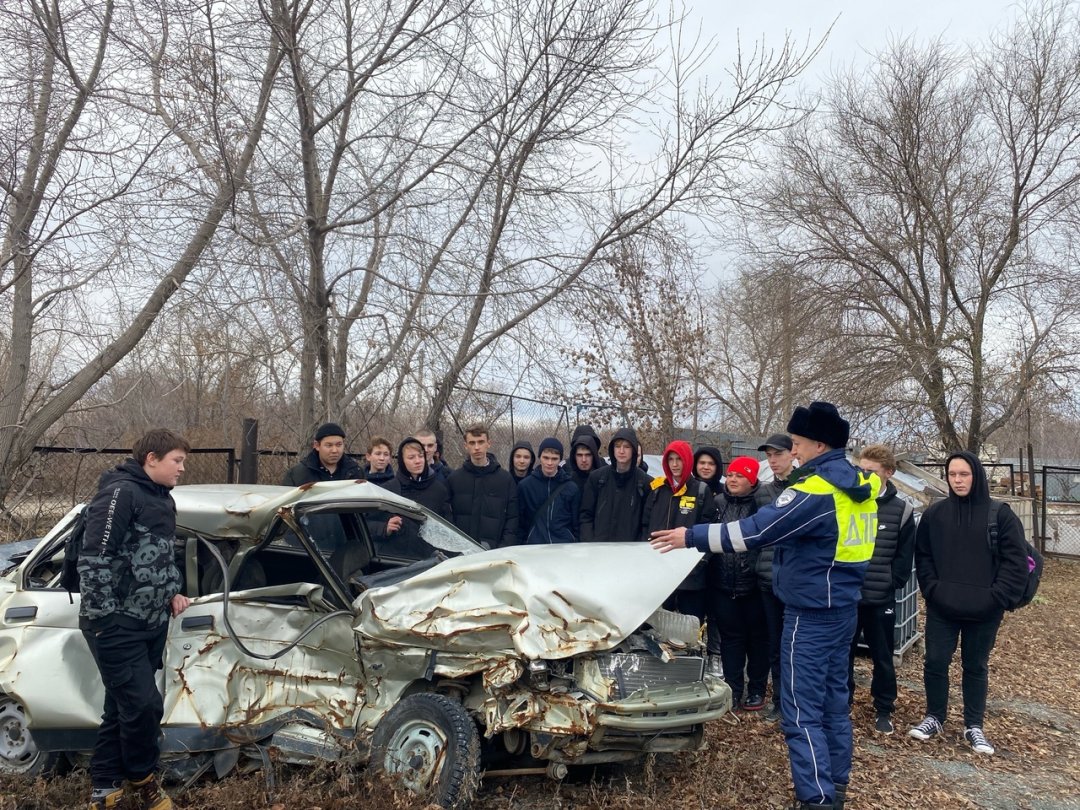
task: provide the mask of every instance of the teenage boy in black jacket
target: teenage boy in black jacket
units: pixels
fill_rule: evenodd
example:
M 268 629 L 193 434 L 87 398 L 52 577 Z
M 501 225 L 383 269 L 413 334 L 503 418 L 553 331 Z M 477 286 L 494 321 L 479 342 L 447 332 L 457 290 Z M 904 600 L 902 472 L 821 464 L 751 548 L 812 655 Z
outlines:
M 639 443 L 635 432 L 629 428 L 621 428 L 615 432 L 609 446 L 610 464 L 590 473 L 581 497 L 580 518 L 580 534 L 582 542 L 631 541 L 638 539 L 644 502 L 652 479 L 640 468 Z
M 849 671 L 849 703 L 855 701 L 854 664 L 860 630 L 869 649 L 872 660 L 871 694 L 876 713 L 875 731 L 884 734 L 893 734 L 892 716 L 897 695 L 897 686 L 894 660 L 896 591 L 906 585 L 911 576 L 916 525 L 911 504 L 900 497 L 891 479 L 896 469 L 896 460 L 891 450 L 883 444 L 871 444 L 862 450 L 857 465 L 867 472 L 877 474 L 883 483 L 883 489 L 877 499 L 878 521 L 874 551 L 863 583 L 858 611 L 858 623 L 852 644 Z
M 149 431 L 133 445 L 132 458 L 101 476 L 98 491 L 86 509 L 85 533 L 78 563 L 81 599 L 79 626 L 97 665 L 105 690 L 104 710 L 90 765 L 92 788 L 90 810 L 118 809 L 132 794 L 138 806 L 155 810 L 170 810 L 174 805 L 158 781 L 160 721 L 163 715 L 163 699 L 156 682 L 155 671 L 161 668 L 169 618 L 184 611 L 190 600 L 181 593 L 181 575 L 175 564 L 175 506 L 170 491 L 179 481 L 190 446 L 184 438 L 166 429 Z
M 978 458 L 967 451 L 951 454 L 945 463 L 949 497 L 930 506 L 922 515 L 916 532 L 915 563 L 919 586 L 926 601 L 924 680 L 927 706 L 925 719 L 909 731 L 910 736 L 923 741 L 940 734 L 946 721 L 949 689 L 949 667 L 959 641 L 961 647 L 964 736 L 975 752 L 992 755 L 995 750 L 982 732 L 988 686 L 988 662 L 1005 609 L 1016 605 L 1023 592 L 1029 572 L 1023 525 L 1007 504 L 998 503 L 997 524 L 998 550 L 996 556 L 989 547 L 989 521 L 992 504 L 986 474 Z
M 504 547 L 517 544 L 518 510 L 517 486 L 509 472 L 501 467 L 493 454 L 489 452 L 490 446 L 487 427 L 481 423 L 466 427 L 464 439 L 467 457 L 462 466 L 450 473 L 447 483 L 449 488 L 451 507 L 455 525 L 488 548 Z
M 324 423 L 315 433 L 311 451 L 302 460 L 287 471 L 282 483 L 287 486 L 300 486 L 304 484 L 321 481 L 362 479 L 363 473 L 358 463 L 352 458 L 345 454 L 345 430 L 337 423 Z

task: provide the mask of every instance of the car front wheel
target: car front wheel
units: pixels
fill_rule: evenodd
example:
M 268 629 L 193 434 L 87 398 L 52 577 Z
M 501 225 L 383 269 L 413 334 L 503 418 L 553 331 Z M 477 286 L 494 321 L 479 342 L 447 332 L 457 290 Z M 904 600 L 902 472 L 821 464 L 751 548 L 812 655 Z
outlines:
M 412 792 L 429 798 L 444 808 L 465 808 L 471 803 L 477 791 L 479 779 L 480 743 L 477 728 L 462 705 L 440 694 L 419 693 L 405 697 L 381 719 L 372 737 L 372 764 L 379 771 L 396 779 Z
M 40 751 L 34 743 L 28 730 L 25 708 L 20 702 L 7 695 L 0 694 L 0 774 L 35 776 L 50 774 L 58 770 L 64 759 L 62 754 L 58 753 Z

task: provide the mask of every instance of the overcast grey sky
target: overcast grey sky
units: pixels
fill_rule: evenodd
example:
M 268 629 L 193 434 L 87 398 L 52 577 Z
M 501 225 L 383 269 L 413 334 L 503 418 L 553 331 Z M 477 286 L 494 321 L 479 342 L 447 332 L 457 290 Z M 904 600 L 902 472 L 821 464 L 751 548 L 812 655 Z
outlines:
M 800 42 L 810 35 L 816 42 L 833 23 L 833 30 L 821 54 L 805 74 L 803 85 L 813 89 L 830 70 L 866 59 L 865 53 L 883 49 L 890 39 L 911 35 L 927 40 L 942 34 L 949 42 L 966 43 L 984 39 L 991 30 L 1002 27 L 1016 15 L 1017 3 L 1000 0 L 910 0 L 906 2 L 882 2 L 878 0 L 740 0 L 687 0 L 691 21 L 700 19 L 704 35 L 716 37 L 718 48 L 713 60 L 718 69 L 734 60 L 736 33 L 741 37 L 744 47 L 764 37 L 767 46 L 779 45 L 788 31 Z

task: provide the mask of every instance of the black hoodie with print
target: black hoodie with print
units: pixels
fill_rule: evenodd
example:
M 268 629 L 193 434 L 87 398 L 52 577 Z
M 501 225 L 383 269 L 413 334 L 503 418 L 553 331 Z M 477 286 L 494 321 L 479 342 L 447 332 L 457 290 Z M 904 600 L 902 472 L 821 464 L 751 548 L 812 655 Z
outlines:
M 916 531 L 915 561 L 919 586 L 930 608 L 950 619 L 962 621 L 987 621 L 1018 601 L 1027 581 L 1028 567 L 1023 525 L 1007 504 L 1000 503 L 997 520 L 999 552 L 996 561 L 990 549 L 988 528 L 991 500 L 985 471 L 977 457 L 967 451 L 951 454 L 946 461 L 946 471 L 952 459 L 961 458 L 972 468 L 972 486 L 968 495 L 960 497 L 950 487 L 948 498 L 930 505 L 923 514 Z
M 581 542 L 622 541 L 632 541 L 640 538 L 641 522 L 645 499 L 650 490 L 651 479 L 639 466 L 639 445 L 635 431 L 629 428 L 621 428 L 615 432 L 608 446 L 610 464 L 589 474 L 582 496 L 580 515 Z M 621 439 L 630 442 L 634 450 L 627 472 L 618 472 L 614 456 L 614 443 Z

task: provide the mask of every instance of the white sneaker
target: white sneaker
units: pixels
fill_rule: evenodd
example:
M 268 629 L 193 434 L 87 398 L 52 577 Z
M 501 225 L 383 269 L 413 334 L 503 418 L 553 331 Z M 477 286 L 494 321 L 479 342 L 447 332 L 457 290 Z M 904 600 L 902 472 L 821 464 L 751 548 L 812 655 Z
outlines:
M 988 755 L 992 755 L 996 752 L 994 748 L 987 740 L 981 727 L 974 726 L 966 729 L 964 733 L 965 740 L 970 744 L 973 750 L 977 753 Z
M 721 656 L 713 654 L 709 654 L 707 662 L 707 673 L 711 676 L 722 680 L 724 676 Z
M 934 716 L 927 716 L 921 723 L 909 730 L 908 736 L 922 741 L 926 741 L 940 733 L 943 730 L 942 725 Z

